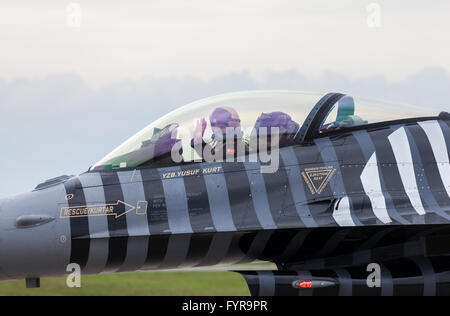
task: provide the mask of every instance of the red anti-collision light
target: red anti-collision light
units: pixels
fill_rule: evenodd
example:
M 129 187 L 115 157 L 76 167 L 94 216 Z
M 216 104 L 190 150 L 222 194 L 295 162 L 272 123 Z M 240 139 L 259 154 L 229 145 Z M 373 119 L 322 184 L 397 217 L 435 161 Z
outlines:
M 299 288 L 303 288 L 308 289 L 312 288 L 312 281 L 310 280 L 308 281 L 300 281 L 297 283 L 297 287 Z
M 292 285 L 294 288 L 301 289 L 314 289 L 332 287 L 338 285 L 338 282 L 334 280 L 331 279 L 327 280 L 323 280 L 316 279 L 312 280 L 306 280 L 300 281 L 298 280 L 293 282 Z

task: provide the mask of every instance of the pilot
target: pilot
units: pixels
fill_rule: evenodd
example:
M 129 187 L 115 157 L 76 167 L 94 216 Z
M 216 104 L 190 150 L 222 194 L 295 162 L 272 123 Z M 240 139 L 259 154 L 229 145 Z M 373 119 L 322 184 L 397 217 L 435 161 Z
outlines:
M 217 160 L 225 161 L 226 159 L 235 158 L 240 154 L 244 154 L 248 153 L 248 144 L 242 139 L 243 134 L 241 130 L 241 120 L 236 110 L 227 106 L 223 106 L 215 109 L 210 116 L 210 121 L 212 132 L 212 143 L 206 143 L 203 138 L 207 124 L 205 117 L 198 121 L 194 133 L 194 137 L 191 142 L 191 147 L 195 149 L 199 155 L 205 159 L 205 155 L 211 154 Z M 229 145 L 230 140 L 234 143 Z
M 299 124 L 292 120 L 291 116 L 283 112 L 272 112 L 270 113 L 262 113 L 258 118 L 254 126 L 257 136 L 260 137 L 263 132 L 262 128 L 265 128 L 267 135 L 267 145 L 270 146 L 271 142 L 272 132 L 272 128 L 277 128 L 273 132 L 278 134 L 279 138 L 279 146 L 281 147 L 289 145 L 294 141 L 295 136 L 299 129 Z

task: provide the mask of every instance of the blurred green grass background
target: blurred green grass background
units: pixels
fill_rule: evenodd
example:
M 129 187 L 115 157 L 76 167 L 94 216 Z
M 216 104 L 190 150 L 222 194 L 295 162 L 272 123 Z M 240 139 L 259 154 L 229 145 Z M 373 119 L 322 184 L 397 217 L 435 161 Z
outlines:
M 93 295 L 104 296 L 114 295 L 115 296 L 152 296 L 152 295 L 163 296 L 246 296 L 250 294 L 247 286 L 242 276 L 237 273 L 225 271 L 183 271 L 173 272 L 141 272 L 116 274 L 90 275 L 82 276 L 80 289 L 71 289 L 66 286 L 66 277 L 43 279 L 41 281 L 41 288 L 37 289 L 25 289 L 25 281 L 10 281 L 0 282 L 0 296 L 89 296 Z

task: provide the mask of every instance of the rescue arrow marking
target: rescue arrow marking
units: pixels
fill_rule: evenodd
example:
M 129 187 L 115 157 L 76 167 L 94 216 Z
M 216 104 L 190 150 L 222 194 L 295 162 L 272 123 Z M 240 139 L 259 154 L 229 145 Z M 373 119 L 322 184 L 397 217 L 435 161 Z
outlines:
M 119 200 L 117 203 L 104 204 L 94 205 L 78 206 L 68 207 L 61 207 L 60 218 L 75 218 L 97 216 L 115 216 L 116 219 L 135 210 L 137 215 L 146 215 L 147 211 L 148 203 L 147 201 L 138 201 L 137 206 L 134 206 Z

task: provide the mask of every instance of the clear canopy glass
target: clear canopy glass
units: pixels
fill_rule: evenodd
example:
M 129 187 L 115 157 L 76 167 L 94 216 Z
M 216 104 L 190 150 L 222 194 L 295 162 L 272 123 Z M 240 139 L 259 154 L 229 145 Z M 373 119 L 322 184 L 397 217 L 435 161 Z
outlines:
M 248 139 L 258 118 L 263 114 L 278 113 L 286 114 L 296 123 L 301 126 L 312 108 L 321 98 L 323 94 L 308 93 L 288 91 L 251 91 L 219 95 L 201 100 L 186 105 L 158 119 L 132 137 L 92 167 L 91 170 L 95 170 L 137 167 L 144 164 L 165 164 L 171 162 L 170 151 L 176 142 L 181 142 L 183 161 L 187 162 L 200 159 L 198 155 L 192 147 L 191 143 L 196 126 L 203 118 L 206 122 L 206 127 L 203 138 L 206 143 L 211 142 L 214 134 L 210 121 L 212 113 L 219 108 L 234 109 L 238 116 L 244 139 Z M 295 134 L 297 130 L 289 132 Z
M 292 140 L 305 121 L 310 112 L 324 94 L 298 92 L 292 91 L 251 91 L 219 95 L 188 104 L 160 118 L 132 137 L 92 167 L 91 170 L 99 170 L 123 168 L 132 168 L 145 165 L 175 164 L 171 152 L 176 144 L 181 147 L 182 162 L 202 161 L 193 146 L 193 139 L 201 125 L 203 125 L 203 143 L 210 143 L 214 142 L 215 128 L 221 124 L 237 127 L 241 130 L 241 136 L 244 141 L 248 141 L 256 126 L 287 126 L 281 133 L 290 134 L 288 139 Z M 344 96 L 332 109 L 325 118 L 320 128 L 321 132 L 392 120 L 430 116 L 436 116 L 442 111 L 449 111 L 449 108 L 426 108 Z M 290 142 L 280 143 L 280 146 L 287 146 Z
M 334 130 L 390 121 L 409 119 L 424 117 L 433 117 L 438 116 L 441 111 L 449 111 L 449 107 L 435 106 L 424 107 L 381 101 L 349 96 L 345 96 L 336 103 L 329 112 L 320 128 L 321 133 Z

